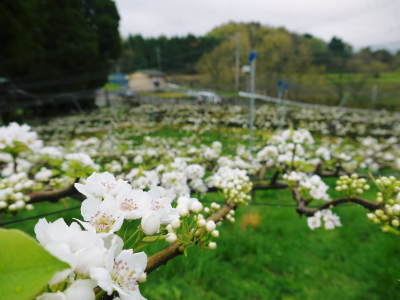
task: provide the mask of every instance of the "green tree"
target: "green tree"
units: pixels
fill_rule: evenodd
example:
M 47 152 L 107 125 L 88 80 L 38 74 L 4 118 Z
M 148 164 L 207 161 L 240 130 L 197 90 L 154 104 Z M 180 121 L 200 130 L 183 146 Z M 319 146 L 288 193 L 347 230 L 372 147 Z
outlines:
M 104 83 L 114 60 L 118 57 L 120 50 L 120 42 L 118 30 L 119 16 L 113 1 L 109 0 L 27 0 L 23 1 L 5 0 L 0 3 L 1 21 L 0 37 L 5 46 L 0 48 L 0 61 L 5 63 L 4 67 L 0 69 L 0 76 L 5 76 L 21 83 L 27 89 L 37 92 L 64 91 L 97 87 Z

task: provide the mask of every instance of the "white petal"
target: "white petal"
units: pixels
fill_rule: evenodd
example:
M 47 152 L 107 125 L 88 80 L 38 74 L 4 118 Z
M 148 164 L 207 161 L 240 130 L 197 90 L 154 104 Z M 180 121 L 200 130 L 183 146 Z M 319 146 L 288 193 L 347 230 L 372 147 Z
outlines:
M 75 267 L 76 263 L 76 258 L 74 254 L 72 253 L 70 248 L 68 244 L 64 243 L 53 242 L 48 244 L 45 247 L 46 250 L 59 259 L 67 263 L 73 268 Z
M 134 254 L 132 249 L 128 249 L 130 250 L 123 250 L 118 256 L 116 260 L 121 260 L 128 263 L 128 267 L 133 269 L 138 273 L 137 276 L 140 277 L 142 272 L 145 270 L 147 263 L 147 255 L 143 252 L 135 253 Z
M 90 248 L 84 249 L 77 252 L 76 251 L 77 259 L 77 264 L 75 268 L 75 270 L 78 274 L 87 276 L 89 275 L 89 271 L 91 268 L 98 267 L 102 267 L 104 264 L 107 252 L 105 248 L 92 247 Z
M 65 292 L 65 294 L 67 298 L 67 300 L 94 300 L 95 298 L 94 288 L 96 285 L 95 281 L 91 280 L 75 280 L 71 285 Z
M 74 186 L 76 190 L 77 190 L 81 193 L 85 195 L 86 189 L 85 190 L 85 185 L 79 183 L 75 183 Z
M 96 281 L 98 286 L 100 287 L 108 293 L 110 296 L 113 290 L 113 282 L 111 278 L 110 274 L 106 269 L 102 268 L 92 268 L 90 271 L 90 277 Z
M 88 198 L 82 202 L 81 209 L 81 213 L 85 221 L 89 221 L 96 213 L 100 208 L 102 201 L 98 199 L 92 198 Z
M 60 292 L 56 292 L 58 293 L 45 293 L 41 295 L 36 297 L 36 300 L 67 300 L 67 299 L 64 293 Z
M 67 269 L 62 271 L 61 271 L 54 274 L 52 278 L 50 280 L 48 284 L 51 286 L 59 283 L 63 281 L 72 273 L 72 269 Z
M 46 230 L 49 224 L 48 223 L 46 219 L 43 218 L 38 221 L 34 228 L 34 233 L 35 231 L 36 239 L 41 243 L 39 244 L 45 245 L 49 242 L 49 238 L 46 232 Z
M 121 300 L 146 300 L 146 298 L 142 296 L 140 292 L 139 287 L 138 287 L 136 291 L 128 293 L 119 289 L 118 290 L 119 295 Z

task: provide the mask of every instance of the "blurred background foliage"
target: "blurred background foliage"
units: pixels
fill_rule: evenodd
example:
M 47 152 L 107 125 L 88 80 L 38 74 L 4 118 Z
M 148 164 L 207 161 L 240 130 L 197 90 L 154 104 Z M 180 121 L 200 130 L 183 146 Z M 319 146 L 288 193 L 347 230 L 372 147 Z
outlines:
M 111 67 L 120 54 L 121 44 L 118 30 L 119 16 L 115 3 L 110 0 L 27 0 L 21 1 L 5 0 L 0 2 L 0 38 L 2 45 L 0 49 L 0 77 L 5 77 L 14 81 L 26 90 L 38 92 L 63 91 L 97 87 L 105 83 Z

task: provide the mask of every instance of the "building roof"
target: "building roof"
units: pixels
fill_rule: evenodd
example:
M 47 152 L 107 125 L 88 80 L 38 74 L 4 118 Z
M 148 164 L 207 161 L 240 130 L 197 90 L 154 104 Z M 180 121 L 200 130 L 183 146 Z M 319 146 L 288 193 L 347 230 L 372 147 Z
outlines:
M 164 73 L 158 70 L 154 69 L 144 69 L 142 70 L 138 70 L 135 72 L 133 73 L 143 73 L 152 77 L 164 77 L 165 75 Z

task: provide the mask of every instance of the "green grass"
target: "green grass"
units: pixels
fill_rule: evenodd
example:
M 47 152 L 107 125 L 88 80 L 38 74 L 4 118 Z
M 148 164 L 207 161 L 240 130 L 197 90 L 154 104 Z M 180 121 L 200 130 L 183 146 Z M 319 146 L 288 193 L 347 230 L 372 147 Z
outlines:
M 258 206 L 242 207 L 237 214 L 237 223 L 227 224 L 220 228 L 221 234 L 216 251 L 191 248 L 187 258 L 182 255 L 148 276 L 148 282 L 140 286 L 143 294 L 150 299 L 224 299 L 397 299 L 400 291 L 400 262 L 397 257 L 399 249 L 399 237 L 380 232 L 378 228 L 366 219 L 364 209 L 350 205 L 339 207 L 334 210 L 341 216 L 343 227 L 330 231 L 321 230 L 311 231 L 307 227 L 305 218 L 300 218 L 292 207 Z M 255 202 L 292 204 L 289 191 L 270 191 L 257 191 Z M 41 203 L 36 205 L 35 211 L 19 213 L 18 218 L 78 205 L 77 201 L 69 200 L 64 203 L 55 204 Z M 259 214 L 261 221 L 258 226 L 241 229 L 242 216 L 249 214 Z M 35 221 L 26 222 L 5 226 L 9 228 L 18 228 L 32 234 Z M 50 221 L 62 216 L 70 221 L 72 217 L 79 217 L 79 209 L 62 215 L 47 217 Z M 209 194 L 207 200 L 220 200 L 216 194 Z M 367 195 L 370 199 L 374 191 Z M 330 185 L 335 180 L 329 180 Z
M 293 208 L 279 207 L 250 206 L 239 210 L 237 223 L 222 228 L 217 251 L 207 251 L 200 249 L 192 249 L 189 253 L 189 259 L 179 257 L 149 276 L 148 282 L 142 286 L 143 293 L 151 299 L 339 299 L 397 299 L 400 288 L 400 263 L 397 258 L 398 246 L 398 237 L 381 233 L 376 226 L 367 221 L 364 209 L 351 206 L 340 207 L 336 210 L 342 218 L 344 226 L 333 231 L 318 230 L 313 232 L 307 228 L 305 219 L 298 216 Z M 256 194 L 257 203 L 261 201 L 291 203 L 288 191 L 261 191 Z M 259 226 L 245 230 L 240 229 L 240 218 L 249 212 L 260 214 L 262 220 Z

